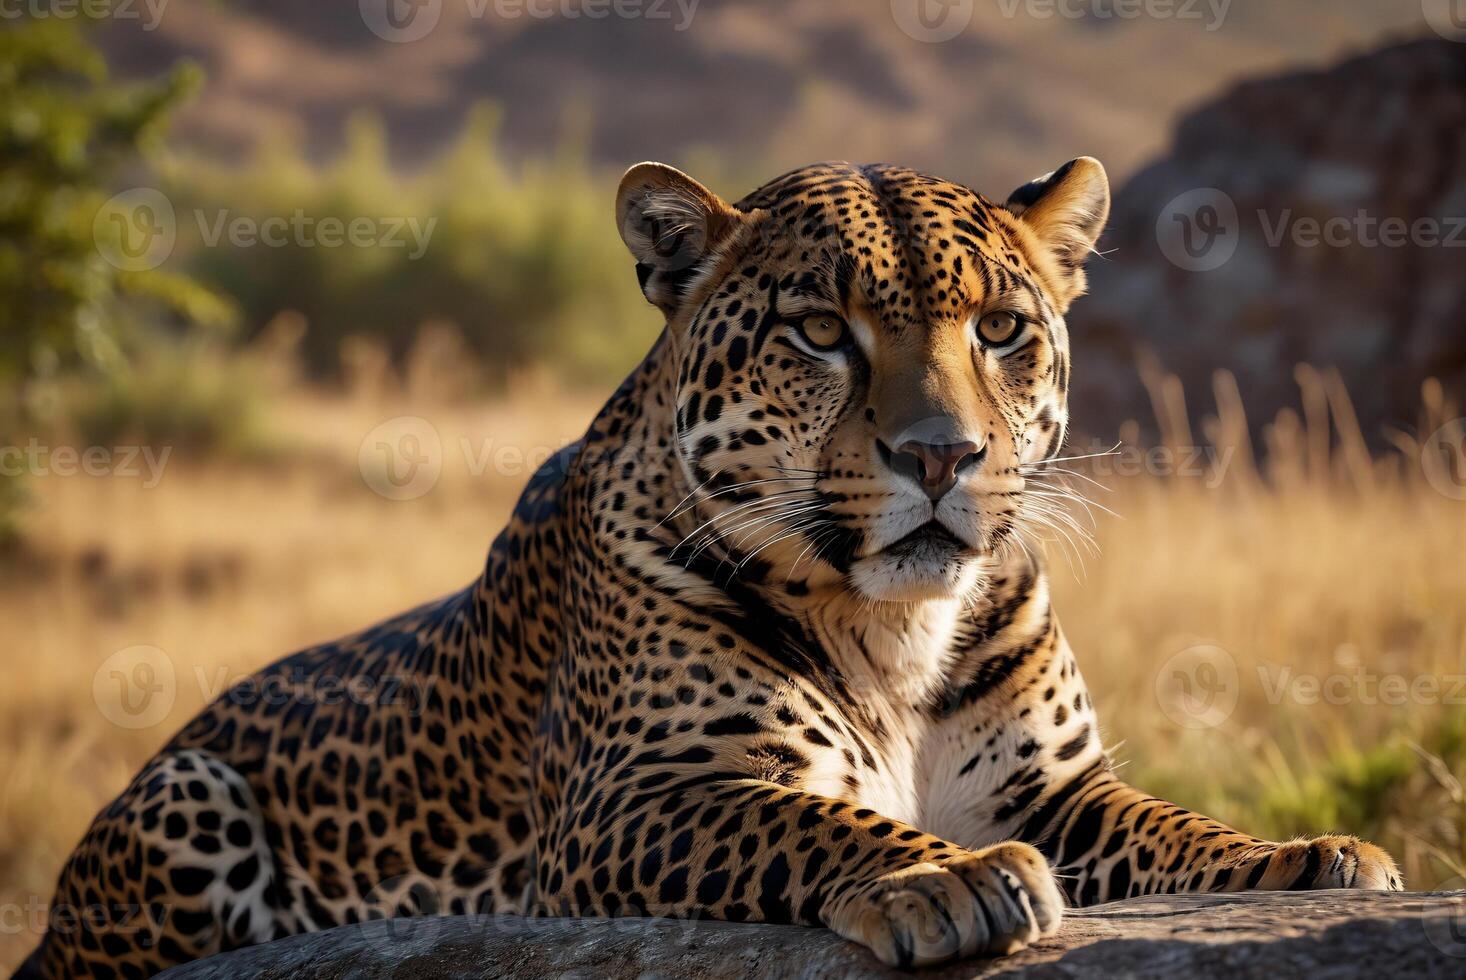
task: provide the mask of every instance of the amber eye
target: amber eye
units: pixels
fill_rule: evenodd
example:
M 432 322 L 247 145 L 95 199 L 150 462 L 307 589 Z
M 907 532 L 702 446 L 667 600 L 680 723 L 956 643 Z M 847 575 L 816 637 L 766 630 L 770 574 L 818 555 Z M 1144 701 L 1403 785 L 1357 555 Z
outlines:
M 980 321 L 978 329 L 982 340 L 992 345 L 1002 345 L 1014 339 L 1020 327 L 1020 321 L 1014 313 L 1004 311 L 985 314 Z
M 847 341 L 848 329 L 843 320 L 831 314 L 815 314 L 803 318 L 799 325 L 800 334 L 811 346 L 819 350 L 833 350 L 845 345 Z

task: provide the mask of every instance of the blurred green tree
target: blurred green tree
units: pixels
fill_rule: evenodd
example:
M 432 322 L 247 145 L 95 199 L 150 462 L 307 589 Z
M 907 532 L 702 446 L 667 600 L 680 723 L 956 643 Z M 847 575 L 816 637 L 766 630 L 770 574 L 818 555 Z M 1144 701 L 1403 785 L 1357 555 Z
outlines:
M 108 198 L 124 168 L 138 164 L 157 145 L 169 113 L 201 84 L 201 70 L 185 62 L 157 81 L 125 85 L 109 81 L 103 57 L 86 41 L 87 17 L 26 19 L 0 31 L 0 446 L 13 445 L 18 429 L 34 419 L 45 383 L 70 367 L 108 373 L 125 369 L 126 333 L 147 315 L 184 323 L 216 325 L 230 322 L 233 308 L 214 292 L 145 261 L 129 261 L 124 235 L 143 213 L 126 194 Z M 0 466 L 0 538 L 12 532 L 19 493 L 14 465 Z M 94 16 L 105 12 L 85 6 Z

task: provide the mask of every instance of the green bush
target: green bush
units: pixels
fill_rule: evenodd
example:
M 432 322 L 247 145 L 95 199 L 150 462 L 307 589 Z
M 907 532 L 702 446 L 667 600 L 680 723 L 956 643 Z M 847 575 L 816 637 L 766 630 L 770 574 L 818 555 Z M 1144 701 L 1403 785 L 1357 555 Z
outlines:
M 550 158 L 507 164 L 496 143 L 498 112 L 488 107 L 475 108 L 456 142 L 413 174 L 394 173 L 380 125 L 365 116 L 352 120 L 341 157 L 325 165 L 312 165 L 288 142 L 276 139 L 243 166 L 227 166 L 194 157 L 175 157 L 165 169 L 169 196 L 177 203 L 180 249 L 191 272 L 236 299 L 251 327 L 262 325 L 283 309 L 302 313 L 309 326 L 301 349 L 308 369 L 318 377 L 337 373 L 342 340 L 356 336 L 375 340 L 400 362 L 425 321 L 456 324 L 493 381 L 529 364 L 545 363 L 573 379 L 617 380 L 642 355 L 660 323 L 638 292 L 632 265 L 613 224 L 611 203 L 617 175 L 591 169 L 572 139 Z M 312 236 L 279 231 L 280 219 L 305 221 L 314 230 L 325 220 L 371 220 L 375 235 L 397 232 L 398 246 L 320 245 Z M 226 228 L 239 218 L 253 226 L 272 217 L 277 221 L 276 245 L 231 243 Z

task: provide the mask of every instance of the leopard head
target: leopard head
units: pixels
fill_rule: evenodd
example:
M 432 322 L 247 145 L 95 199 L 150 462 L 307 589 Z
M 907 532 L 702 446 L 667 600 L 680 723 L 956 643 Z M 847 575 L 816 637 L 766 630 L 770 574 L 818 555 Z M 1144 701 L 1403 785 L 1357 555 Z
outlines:
M 646 162 L 627 171 L 615 204 L 622 236 L 635 257 L 643 292 L 664 314 L 678 463 L 694 493 L 702 527 L 679 547 L 689 555 L 711 547 L 745 578 L 766 578 L 805 587 L 844 586 L 875 600 L 911 601 L 964 595 L 980 580 L 983 564 L 1016 540 L 1043 509 L 1041 498 L 1026 492 L 1034 465 L 1057 454 L 1066 432 L 1069 349 L 1064 313 L 1085 287 L 1083 264 L 1104 226 L 1110 201 L 1106 174 L 1098 161 L 1081 157 L 1019 188 L 1000 205 L 961 185 L 898 167 L 822 163 L 785 174 L 732 205 L 671 166 Z

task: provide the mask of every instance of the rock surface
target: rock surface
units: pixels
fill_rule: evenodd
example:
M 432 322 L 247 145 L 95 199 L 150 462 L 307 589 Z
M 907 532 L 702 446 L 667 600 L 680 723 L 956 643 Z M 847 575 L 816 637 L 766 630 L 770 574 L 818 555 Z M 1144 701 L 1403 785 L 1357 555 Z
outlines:
M 1378 440 L 1385 426 L 1414 427 L 1424 378 L 1436 376 L 1459 404 L 1466 391 L 1466 53 L 1466 44 L 1433 39 L 1390 46 L 1326 69 L 1247 81 L 1181 120 L 1170 151 L 1117 190 L 1109 227 L 1099 245 L 1107 259 L 1090 261 L 1091 295 L 1077 303 L 1069 318 L 1074 351 L 1072 418 L 1094 436 L 1109 436 L 1126 417 L 1148 426 L 1156 416 L 1135 368 L 1137 354 L 1148 350 L 1183 381 L 1193 432 L 1213 409 L 1213 371 L 1224 368 L 1236 375 L 1256 434 L 1280 409 L 1301 404 L 1292 369 L 1299 363 L 1339 369 L 1367 439 Z
M 1158 896 L 1123 901 L 1068 914 L 1059 935 L 1007 959 L 970 961 L 917 974 L 927 980 L 1022 975 L 1041 977 L 1278 977 L 1466 976 L 1466 891 L 1447 893 L 1326 892 Z M 164 973 L 171 980 L 239 978 L 306 980 L 389 977 L 412 980 L 556 977 L 618 980 L 788 978 L 902 977 L 910 975 L 884 968 L 867 953 L 823 929 L 654 919 L 576 920 L 484 916 L 405 919 L 352 925 L 218 956 Z

